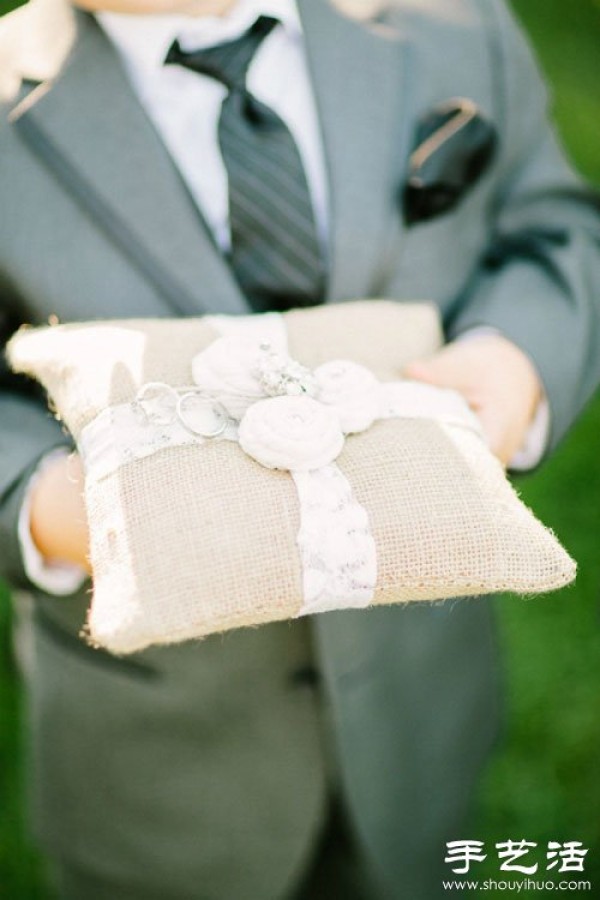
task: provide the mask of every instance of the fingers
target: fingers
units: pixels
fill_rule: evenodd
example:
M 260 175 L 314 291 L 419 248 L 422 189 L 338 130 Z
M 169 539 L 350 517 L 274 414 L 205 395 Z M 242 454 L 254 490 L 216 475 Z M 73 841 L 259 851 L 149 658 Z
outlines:
M 405 377 L 443 388 L 452 389 L 460 392 L 480 419 L 485 436 L 493 453 L 506 465 L 521 447 L 525 439 L 528 427 L 533 418 L 542 393 L 540 383 L 532 363 L 522 351 L 502 336 L 488 334 L 449 344 L 430 358 L 413 362 L 404 369 Z
M 75 455 L 56 457 L 42 473 L 34 485 L 32 494 L 30 528 L 33 541 L 44 558 L 51 561 L 77 564 L 89 572 L 88 547 L 89 542 L 87 518 L 83 495 L 83 471 L 79 457 Z
M 482 384 L 481 362 L 470 353 L 465 353 L 460 345 L 449 345 L 434 356 L 424 360 L 418 360 L 405 367 L 403 374 L 407 378 L 419 381 L 439 387 L 452 389 L 461 393 L 474 410 L 479 409 L 484 399 Z

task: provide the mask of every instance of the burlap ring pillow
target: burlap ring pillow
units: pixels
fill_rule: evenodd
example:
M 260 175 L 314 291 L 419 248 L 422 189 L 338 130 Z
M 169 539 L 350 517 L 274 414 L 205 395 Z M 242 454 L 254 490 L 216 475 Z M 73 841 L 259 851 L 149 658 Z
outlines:
M 276 315 L 98 322 L 21 330 L 8 345 L 12 368 L 35 377 L 46 387 L 57 413 L 74 436 L 84 462 L 94 587 L 88 625 L 91 640 L 117 653 L 331 609 L 446 598 L 509 590 L 531 594 L 558 588 L 573 579 L 576 567 L 551 533 L 520 502 L 482 438 L 475 418 L 458 394 L 400 380 L 403 365 L 436 349 L 442 337 L 432 306 L 381 301 L 356 301 Z

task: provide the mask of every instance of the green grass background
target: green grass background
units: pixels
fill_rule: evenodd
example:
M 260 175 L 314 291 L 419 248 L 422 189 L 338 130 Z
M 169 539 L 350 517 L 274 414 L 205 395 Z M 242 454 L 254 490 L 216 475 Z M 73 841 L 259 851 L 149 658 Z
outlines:
M 549 840 L 580 840 L 589 850 L 584 875 L 574 874 L 547 877 L 591 878 L 592 896 L 600 898 L 600 397 L 593 402 L 561 448 L 540 472 L 517 482 L 523 498 L 554 529 L 580 565 L 576 586 L 545 598 L 526 601 L 514 597 L 498 598 L 497 611 L 506 660 L 508 714 L 504 739 L 482 785 L 477 818 L 469 834 L 456 836 L 486 840 L 488 860 L 473 870 L 473 876 L 515 879 L 520 875 L 500 873 L 493 846 L 496 841 L 525 839 L 538 842 L 541 852 Z M 530 34 L 554 91 L 556 119 L 573 161 L 590 180 L 600 187 L 600 0 L 514 0 L 514 7 Z M 21 728 L 23 696 L 10 650 L 10 606 L 6 592 L 0 591 L 0 897 L 10 900 L 48 900 L 41 863 L 26 834 L 23 807 L 24 782 Z M 519 894 L 523 896 L 550 896 L 550 891 Z M 0 13 L 15 4 L 0 0 Z

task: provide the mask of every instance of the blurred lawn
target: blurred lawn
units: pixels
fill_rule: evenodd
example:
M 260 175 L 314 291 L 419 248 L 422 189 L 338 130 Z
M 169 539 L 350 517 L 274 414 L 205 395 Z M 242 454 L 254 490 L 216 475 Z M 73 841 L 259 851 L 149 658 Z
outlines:
M 504 742 L 483 786 L 478 822 L 468 837 L 486 840 L 490 857 L 476 872 L 480 878 L 521 878 L 517 873 L 500 873 L 493 846 L 496 841 L 527 839 L 539 843 L 540 878 L 544 877 L 546 842 L 579 840 L 589 849 L 584 874 L 575 873 L 559 876 L 547 873 L 553 880 L 586 878 L 592 880 L 592 896 L 600 898 L 600 699 L 600 462 L 600 395 L 591 405 L 563 445 L 538 474 L 516 481 L 524 500 L 553 528 L 579 564 L 577 585 L 540 600 L 523 601 L 513 597 L 499 599 L 496 606 L 505 650 L 508 694 L 508 716 Z M 600 0 L 514 0 L 513 6 L 530 33 L 553 88 L 555 117 L 572 159 L 590 180 L 600 187 Z M 518 896 L 545 896 L 540 890 Z
M 600 527 L 600 398 L 597 399 L 544 470 L 517 483 L 524 499 L 556 532 L 579 563 L 578 585 L 546 598 L 527 601 L 512 597 L 498 599 L 497 609 L 507 664 L 508 714 L 504 743 L 482 787 L 479 817 L 467 837 L 485 840 L 491 852 L 496 841 L 528 839 L 539 843 L 541 851 L 549 840 L 580 840 L 589 849 L 584 876 L 573 873 L 563 877 L 592 879 L 592 896 L 600 896 L 600 781 L 598 777 L 600 750 Z M 571 155 L 585 175 L 600 186 L 600 0 L 514 0 L 514 7 L 531 34 L 554 89 L 556 118 Z M 0 596 L 0 873 L 0 897 L 10 900 L 48 900 L 37 856 L 25 836 L 22 796 L 24 792 L 20 731 L 22 695 L 11 657 L 9 636 L 10 608 L 5 594 Z M 493 852 L 473 874 L 483 878 L 520 877 L 500 872 Z M 9 9 L 12 3 L 0 0 L 0 12 Z

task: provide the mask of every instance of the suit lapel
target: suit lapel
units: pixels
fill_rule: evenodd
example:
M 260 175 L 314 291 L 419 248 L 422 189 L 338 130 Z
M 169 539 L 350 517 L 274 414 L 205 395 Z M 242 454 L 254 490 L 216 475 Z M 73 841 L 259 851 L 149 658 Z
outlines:
M 319 115 L 327 165 L 330 196 L 330 275 L 328 299 L 334 300 L 367 295 L 374 289 L 374 276 L 389 244 L 390 229 L 398 229 L 400 221 L 396 196 L 400 186 L 398 180 L 405 169 L 403 162 L 408 156 L 409 120 L 405 94 L 406 72 L 410 58 L 410 45 L 400 33 L 373 23 L 357 21 L 339 11 L 327 0 L 300 0 L 299 7 L 304 27 L 307 56 Z
M 50 79 L 14 110 L 13 121 L 33 150 L 60 176 L 82 205 L 105 225 L 105 229 L 180 313 L 190 315 L 211 311 L 233 314 L 248 313 L 249 307 L 160 138 L 133 93 L 115 51 L 91 16 L 77 13 L 77 36 L 71 53 L 54 80 Z M 305 34 L 307 58 L 322 132 L 330 194 L 330 275 L 326 299 L 337 300 L 369 294 L 374 288 L 374 273 L 378 271 L 390 234 L 400 223 L 395 200 L 403 160 L 408 157 L 408 133 L 404 91 L 410 47 L 400 34 L 372 23 L 356 21 L 334 8 L 328 0 L 301 0 L 299 6 Z
M 197 315 L 211 310 L 234 315 L 250 311 L 222 255 L 219 251 L 165 148 L 129 86 L 116 53 L 94 20 L 85 14 L 77 14 L 78 34 L 70 55 L 55 81 L 35 90 L 13 113 L 12 121 L 27 142 L 74 194 L 76 200 L 97 218 L 111 236 L 146 273 L 171 304 L 182 314 Z

